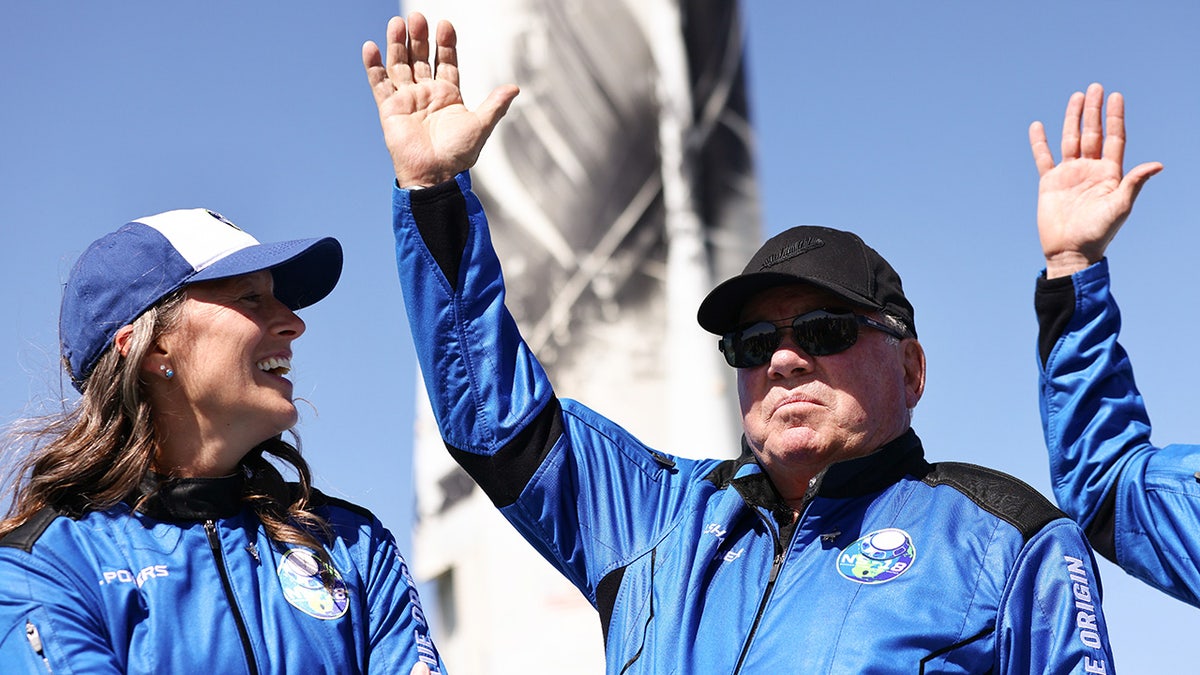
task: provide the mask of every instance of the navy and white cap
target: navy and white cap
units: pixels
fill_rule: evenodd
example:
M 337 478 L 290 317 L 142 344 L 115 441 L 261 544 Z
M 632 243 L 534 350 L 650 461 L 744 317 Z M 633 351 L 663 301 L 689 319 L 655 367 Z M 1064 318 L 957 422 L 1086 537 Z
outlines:
M 342 245 L 333 237 L 302 239 L 262 244 L 219 214 L 203 208 L 170 211 L 137 219 L 93 242 L 77 260 L 66 283 L 60 313 L 60 344 L 63 360 L 75 388 L 81 391 L 88 376 L 119 330 L 169 294 L 190 283 L 226 278 L 271 269 L 276 297 L 293 310 L 316 303 L 330 293 L 338 281 L 342 267 Z

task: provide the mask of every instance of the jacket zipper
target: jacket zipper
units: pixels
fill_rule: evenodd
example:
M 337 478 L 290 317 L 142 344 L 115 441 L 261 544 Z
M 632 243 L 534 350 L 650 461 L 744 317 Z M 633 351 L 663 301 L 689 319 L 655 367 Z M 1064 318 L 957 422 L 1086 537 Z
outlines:
M 746 659 L 769 600 L 785 559 L 787 550 L 784 546 L 780 534 L 767 517 L 755 511 L 771 533 L 775 549 L 775 555 L 764 592 L 754 619 L 733 672 L 735 674 L 740 673 Z M 796 517 L 789 539 L 789 546 L 799 530 L 800 520 L 807 509 L 808 499 L 807 497 Z
M 27 638 L 35 654 L 41 658 L 46 669 L 46 673 L 53 673 L 48 660 L 44 652 L 44 647 L 37 627 L 31 622 L 26 622 L 26 632 Z
M 777 579 L 784 560 L 784 550 L 776 537 L 776 553 L 774 558 L 766 587 L 753 622 L 734 670 L 735 674 L 740 672 L 745 661 L 752 643 Z
M 250 675 L 259 675 L 249 636 L 244 619 L 236 602 L 231 581 L 228 575 L 222 550 L 214 521 L 209 519 L 204 522 L 204 528 L 216 562 L 223 589 L 232 611 L 242 644 L 248 668 Z
M 624 675 L 640 658 L 643 653 L 645 648 L 646 634 L 654 618 L 654 581 L 656 554 L 657 549 L 652 547 L 651 552 L 650 568 L 651 570 L 651 583 L 648 616 L 643 628 L 642 643 L 637 652 L 633 656 L 629 658 L 620 671 L 620 675 Z

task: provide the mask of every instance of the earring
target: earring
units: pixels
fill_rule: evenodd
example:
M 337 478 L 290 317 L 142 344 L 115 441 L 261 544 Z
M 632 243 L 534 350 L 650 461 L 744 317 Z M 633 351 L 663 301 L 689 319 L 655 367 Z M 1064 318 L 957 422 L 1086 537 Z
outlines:
M 165 365 L 160 365 L 160 370 L 163 374 L 165 378 L 169 380 L 173 377 L 175 373 L 172 369 Z

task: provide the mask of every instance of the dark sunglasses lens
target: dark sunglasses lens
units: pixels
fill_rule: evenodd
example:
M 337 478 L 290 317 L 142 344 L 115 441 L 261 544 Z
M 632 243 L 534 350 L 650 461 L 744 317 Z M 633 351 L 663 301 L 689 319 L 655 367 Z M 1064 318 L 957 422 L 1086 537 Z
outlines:
M 799 319 L 793 325 L 794 337 L 797 343 L 804 351 L 813 356 L 831 355 L 844 351 L 855 344 L 858 336 L 858 324 L 854 316 L 848 315 L 826 315 Z
M 722 340 L 721 347 L 728 363 L 732 366 L 739 368 L 753 367 L 768 362 L 780 343 L 781 335 L 777 327 L 768 322 L 760 322 L 727 335 Z

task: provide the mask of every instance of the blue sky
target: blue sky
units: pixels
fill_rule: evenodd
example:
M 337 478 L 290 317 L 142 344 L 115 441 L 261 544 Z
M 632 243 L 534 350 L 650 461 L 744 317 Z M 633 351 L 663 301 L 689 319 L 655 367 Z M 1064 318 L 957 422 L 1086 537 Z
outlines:
M 1025 136 L 1030 121 L 1041 119 L 1056 139 L 1067 95 L 1095 80 L 1126 94 L 1129 138 L 1126 166 L 1157 159 L 1167 168 L 1147 186 L 1133 216 L 1110 249 L 1116 294 L 1126 315 L 1123 336 L 1151 411 L 1157 443 L 1200 441 L 1191 387 L 1200 370 L 1188 347 L 1200 331 L 1193 260 L 1200 233 L 1191 196 L 1200 180 L 1199 6 L 1190 2 L 832 3 L 753 0 L 745 4 L 750 82 L 766 234 L 803 222 L 855 229 L 902 273 L 929 359 L 929 381 L 914 423 L 933 459 L 971 460 L 1011 472 L 1049 494 L 1049 482 L 1037 413 L 1032 288 L 1041 265 L 1034 216 L 1037 179 Z M 4 3 L 0 8 L 3 91 L 0 109 L 0 217 L 5 229 L 0 265 L 6 319 L 0 329 L 0 421 L 39 411 L 70 389 L 57 375 L 56 324 L 60 285 L 76 255 L 94 238 L 139 215 L 201 205 L 221 212 L 263 240 L 334 234 L 345 246 L 347 265 L 340 285 L 328 299 L 303 313 L 309 331 L 297 344 L 294 376 L 303 404 L 300 432 L 322 489 L 369 506 L 405 540 L 412 506 L 409 466 L 413 398 L 418 386 L 393 264 L 390 229 L 390 166 L 360 69 L 361 41 L 379 38 L 396 2 L 162 3 L 143 1 L 118 3 Z M 1104 563 L 1105 602 L 1118 664 L 1126 672 L 1154 672 L 1187 665 L 1197 612 L 1158 594 Z

